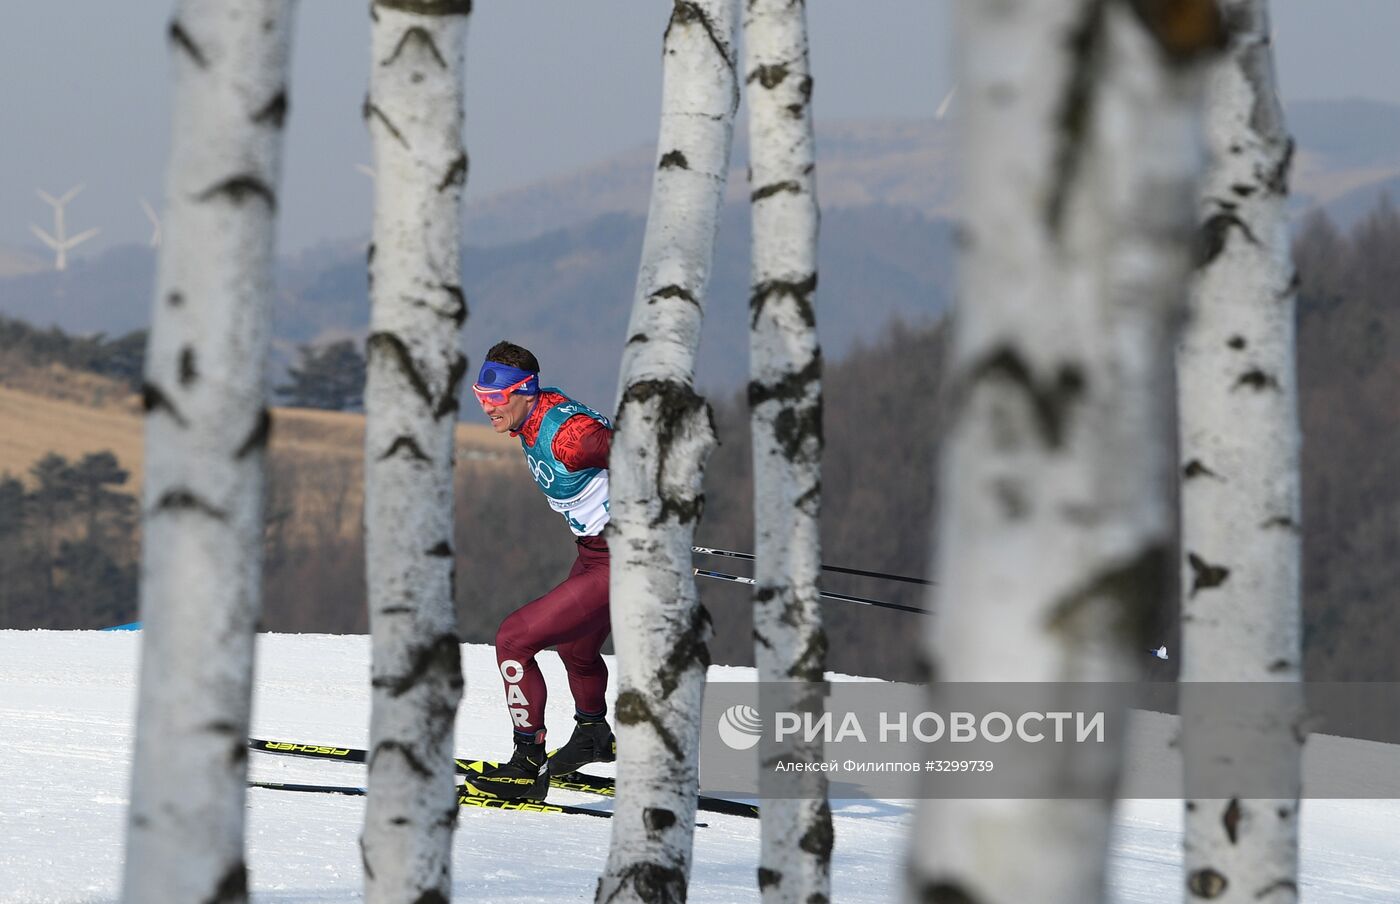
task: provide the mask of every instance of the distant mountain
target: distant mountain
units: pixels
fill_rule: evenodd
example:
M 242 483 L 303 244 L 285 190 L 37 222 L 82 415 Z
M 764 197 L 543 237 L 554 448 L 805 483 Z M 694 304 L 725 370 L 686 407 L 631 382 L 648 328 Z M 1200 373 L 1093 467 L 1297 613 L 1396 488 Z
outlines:
M 491 341 L 506 335 L 536 349 L 560 381 L 598 407 L 610 408 L 616 388 L 617 365 L 636 276 L 653 165 L 652 150 L 641 147 L 580 170 L 471 203 L 466 216 L 464 281 L 472 314 L 464 341 L 474 363 Z M 818 124 L 818 191 L 823 207 L 818 318 L 827 357 L 839 356 L 855 341 L 876 336 L 892 318 L 925 323 L 945 309 L 952 294 L 952 218 L 956 188 L 951 126 L 934 120 L 872 120 Z M 1292 179 L 1295 212 L 1321 204 L 1345 224 L 1372 207 L 1384 191 L 1400 189 L 1400 107 L 1367 101 L 1322 101 L 1293 104 L 1288 111 L 1298 150 Z M 54 324 L 72 332 L 117 335 L 148 324 L 155 256 L 148 247 L 128 246 L 75 260 L 63 274 L 41 269 L 42 257 L 0 249 L 0 312 L 43 326 Z M 297 344 L 365 334 L 368 319 L 363 240 L 327 244 L 281 261 L 275 310 L 275 370 L 293 359 Z M 699 368 L 700 386 L 727 390 L 741 384 L 747 369 L 746 315 L 748 287 L 747 143 L 738 136 L 721 228 Z

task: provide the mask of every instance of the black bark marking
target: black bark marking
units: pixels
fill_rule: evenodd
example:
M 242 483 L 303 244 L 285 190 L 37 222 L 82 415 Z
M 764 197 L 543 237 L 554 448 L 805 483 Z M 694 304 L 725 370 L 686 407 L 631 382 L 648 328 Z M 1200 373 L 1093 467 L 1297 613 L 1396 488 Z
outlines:
M 775 416 L 773 426 L 775 438 L 787 459 L 794 461 L 815 461 L 819 456 L 824 444 L 822 405 L 819 392 L 823 363 L 819 349 L 800 371 L 787 373 L 776 383 L 766 384 L 753 381 L 748 384 L 747 391 L 748 404 L 751 410 L 769 401 L 778 401 L 782 406 Z M 808 390 L 815 382 L 819 395 L 808 404 Z M 814 444 L 807 455 L 802 454 L 809 440 Z
M 1237 335 L 1233 335 L 1227 342 L 1227 346 L 1232 349 L 1237 351 L 1245 349 L 1247 346 L 1247 342 L 1243 336 Z
M 402 606 L 392 606 L 383 608 L 377 611 L 379 615 L 396 615 L 411 614 L 417 611 L 413 606 L 400 605 Z
M 404 136 L 387 116 L 367 95 L 362 106 L 362 116 L 367 122 L 372 119 L 380 121 L 383 125 L 402 147 L 409 149 L 410 145 Z
M 1223 894 L 1229 883 L 1225 876 L 1212 868 L 1203 868 L 1192 873 L 1188 879 L 1188 889 L 1193 896 L 1205 899 L 1214 899 Z
M 1185 479 L 1192 479 L 1200 477 L 1212 477 L 1219 478 L 1219 475 L 1207 467 L 1198 459 L 1192 459 L 1187 463 L 1183 469 L 1183 475 Z
M 1280 878 L 1267 885 L 1255 892 L 1254 896 L 1255 900 L 1262 900 L 1277 892 L 1282 892 L 1292 900 L 1297 900 L 1298 890 L 1295 880 L 1286 878 Z
M 468 369 L 468 362 L 465 356 L 458 353 L 451 363 L 447 377 L 447 384 L 444 388 L 443 394 L 433 412 L 434 419 L 437 420 L 449 414 L 455 414 L 459 409 L 459 402 L 458 395 L 461 383 Z
M 1149 35 L 1173 64 L 1185 64 L 1223 49 L 1227 46 L 1229 34 L 1216 0 L 1129 0 L 1128 5 L 1137 15 Z
M 822 863 L 829 863 L 834 844 L 834 833 L 829 802 L 823 800 L 807 829 L 799 840 L 798 845 L 801 850 L 817 858 Z
M 386 332 L 377 332 L 370 335 L 366 342 L 366 351 L 371 360 L 381 354 L 388 355 L 408 381 L 412 390 L 429 409 L 435 408 L 433 395 L 426 381 L 420 372 L 406 344 L 396 335 Z
M 677 639 L 659 668 L 656 677 L 661 698 L 668 697 L 678 687 L 683 676 L 698 667 L 702 675 L 712 662 L 707 643 L 713 633 L 712 617 L 704 606 L 696 602 L 689 614 L 689 624 Z
M 785 106 L 787 113 L 794 119 L 801 119 L 810 103 L 813 87 L 813 80 L 811 76 L 804 76 L 799 85 L 800 101 Z M 809 173 L 813 170 L 815 164 L 809 164 L 803 170 L 804 174 Z
M 634 898 L 656 904 L 683 904 L 686 900 L 686 877 L 681 868 L 657 862 L 642 862 L 632 864 L 623 869 L 616 878 L 617 886 L 607 898 L 598 900 L 598 904 L 610 904 L 620 895 L 628 899 Z
M 460 642 L 456 635 L 451 633 L 438 636 L 426 645 L 412 645 L 409 650 L 410 667 L 405 674 L 398 676 L 383 676 L 372 679 L 372 687 L 385 689 L 393 697 L 398 697 L 418 686 L 424 680 L 438 681 L 445 679 L 448 687 L 461 688 L 463 683 L 460 655 Z
M 246 863 L 240 859 L 229 866 L 209 896 L 203 899 L 202 904 L 244 904 L 248 898 Z
M 435 889 L 424 890 L 414 901 L 413 904 L 450 904 L 448 897 L 442 891 Z M 454 808 L 453 814 L 454 822 L 456 813 Z
M 1171 555 L 1165 545 L 1155 544 L 1145 547 L 1131 560 L 1105 566 L 1085 583 L 1065 594 L 1054 604 L 1046 621 L 1047 628 L 1058 633 L 1075 633 L 1087 630 L 1099 630 L 1106 613 L 1110 620 L 1109 629 L 1117 631 L 1125 641 L 1141 647 L 1150 642 L 1150 631 L 1157 604 L 1167 587 Z M 1107 613 L 1100 607 L 1105 601 L 1108 605 Z
M 1294 140 L 1290 136 L 1287 140 L 1284 152 L 1277 164 L 1267 177 L 1266 186 L 1273 195 L 1285 197 L 1288 193 L 1288 184 L 1291 166 L 1296 147 Z
M 444 539 L 429 549 L 425 551 L 425 555 L 432 557 L 436 557 L 453 558 L 453 550 L 451 544 Z
M 208 64 L 203 52 L 177 19 L 172 19 L 168 29 L 168 39 L 174 48 L 183 51 L 198 68 L 206 69 Z
M 1223 812 L 1222 817 L 1222 824 L 1230 844 L 1235 846 L 1238 842 L 1238 829 L 1242 814 L 1238 798 L 1232 798 Z
M 642 816 L 644 826 L 648 833 L 657 833 L 667 830 L 674 826 L 677 820 L 674 812 L 666 808 L 644 807 Z
M 653 712 L 646 700 L 639 692 L 630 690 L 620 692 L 614 705 L 615 717 L 618 723 L 627 725 L 650 724 L 660 740 L 675 760 L 679 761 L 683 759 L 683 753 L 677 740 Z
M 1041 384 L 1020 352 L 1009 346 L 1003 346 L 992 351 L 970 369 L 967 380 L 971 383 L 994 379 L 1002 380 L 1024 393 L 1030 402 L 1034 423 L 1045 445 L 1051 449 L 1061 449 L 1069 429 L 1069 417 L 1072 406 L 1085 395 L 1086 383 L 1082 370 L 1075 364 L 1063 364 Z
M 401 435 L 394 440 L 386 452 L 381 455 L 378 460 L 383 461 L 390 459 L 401 450 L 405 451 L 409 457 L 415 460 L 427 462 L 431 459 L 424 453 L 413 437 Z
M 1238 228 L 1248 242 L 1254 245 L 1260 244 L 1247 224 L 1230 210 L 1226 209 L 1212 215 L 1200 226 L 1196 242 L 1195 267 L 1200 269 L 1210 265 L 1223 251 L 1227 243 L 1231 228 Z
M 1270 673 L 1277 673 L 1287 671 L 1292 667 L 1291 661 L 1281 658 L 1273 661 L 1267 668 Z
M 166 297 L 166 304 L 172 308 L 179 308 L 183 306 L 185 299 L 183 294 L 178 291 L 171 291 Z
M 254 114 L 252 120 L 255 124 L 268 125 L 275 129 L 282 129 L 284 125 L 289 106 L 288 97 L 284 87 L 261 109 Z
M 661 157 L 658 166 L 658 170 L 672 168 L 687 170 L 689 169 L 688 161 L 684 153 L 677 148 L 668 152 Z
M 1241 375 L 1231 389 L 1237 389 L 1241 387 L 1246 387 L 1258 391 L 1272 390 L 1277 391 L 1281 390 L 1280 384 L 1274 376 L 1258 368 L 1254 368 Z
M 452 297 L 453 304 L 450 311 L 447 315 L 453 322 L 459 330 L 468 318 L 468 305 L 464 291 L 459 285 L 449 284 L 441 284 L 440 287 Z
M 427 16 L 468 15 L 472 12 L 473 5 L 472 0 L 374 0 L 371 10 L 372 16 L 377 8 L 392 9 Z
M 1053 237 L 1059 238 L 1071 190 L 1078 177 L 1095 104 L 1096 89 L 1102 81 L 1098 73 L 1104 34 L 1105 0 L 1097 0 L 1086 6 L 1084 17 L 1073 29 L 1068 41 L 1070 72 L 1066 80 L 1056 116 L 1058 126 L 1052 187 L 1045 213 L 1047 226 Z
M 1295 520 L 1289 516 L 1276 516 L 1268 519 L 1260 525 L 1261 528 L 1268 529 L 1282 529 L 1286 531 L 1297 531 L 1299 526 Z
M 266 203 L 269 209 L 275 211 L 277 207 L 276 198 L 271 188 L 255 174 L 242 174 L 225 180 L 203 191 L 196 196 L 196 201 L 207 202 L 224 196 L 232 203 L 239 206 L 253 199 L 258 199 Z
M 699 309 L 700 303 L 694 295 L 687 289 L 679 285 L 669 284 L 648 295 L 648 304 L 653 304 L 662 299 L 677 298 L 695 305 Z
M 1188 563 L 1193 572 L 1193 582 L 1190 597 L 1194 598 L 1197 593 L 1203 590 L 1216 588 L 1224 584 L 1229 577 L 1230 571 L 1228 567 L 1211 564 L 1203 559 L 1195 553 L 1188 553 Z
M 1232 192 L 1242 198 L 1248 198 L 1257 190 L 1254 186 L 1247 184 L 1234 184 L 1230 187 Z
M 226 521 L 228 517 L 226 512 L 203 499 L 187 488 L 180 487 L 166 491 L 157 501 L 154 507 L 155 513 L 188 511 L 197 512 L 218 521 Z
M 180 427 L 187 427 L 188 423 L 165 393 L 152 383 L 142 383 L 142 399 L 143 409 L 148 415 L 158 410 L 162 410 L 168 413 Z
M 759 201 L 783 192 L 802 194 L 802 186 L 795 180 L 785 180 L 776 183 L 772 183 L 762 186 L 751 193 L 751 204 Z
M 802 681 L 819 682 L 824 674 L 829 644 L 828 638 L 824 629 L 820 627 L 809 635 L 808 643 L 791 667 L 786 671 L 789 677 Z
M 266 448 L 272 428 L 272 419 L 268 409 L 264 407 L 259 410 L 254 424 L 248 435 L 235 453 L 235 458 L 240 460 L 252 453 L 260 451 Z
M 668 462 L 673 445 L 682 438 L 688 424 L 703 414 L 712 438 L 715 433 L 713 413 L 706 401 L 688 385 L 668 380 L 646 380 L 627 386 L 619 405 L 619 423 L 631 404 L 642 405 L 657 401 L 655 447 L 658 451 L 658 492 L 660 504 L 657 514 L 652 521 L 652 526 L 658 526 L 673 516 L 679 524 L 692 524 L 699 521 L 704 507 L 703 491 L 690 496 L 684 490 L 668 491 L 661 486 L 668 471 Z M 700 469 L 703 474 L 703 460 Z
M 468 176 L 469 162 L 466 153 L 462 152 L 453 161 L 442 179 L 437 186 L 437 191 L 440 193 L 454 186 L 459 187 L 464 185 Z
M 757 871 L 757 876 L 758 886 L 761 892 L 769 888 L 780 885 L 782 880 L 782 873 L 766 867 L 760 866 Z
M 444 69 L 448 68 L 448 64 L 438 49 L 431 33 L 425 28 L 421 26 L 412 26 L 404 31 L 391 54 L 379 65 L 388 66 L 395 62 L 412 39 L 424 47 L 429 52 L 440 68 Z
M 178 381 L 183 386 L 188 386 L 198 378 L 198 372 L 196 361 L 196 354 L 193 347 L 187 345 L 181 348 L 178 363 Z
M 794 500 L 794 507 L 805 514 L 814 518 L 819 517 L 821 508 L 822 489 L 821 480 L 817 481 Z
M 792 298 L 797 307 L 797 311 L 806 327 L 815 328 L 815 314 L 812 297 L 818 285 L 818 274 L 814 272 L 798 280 L 769 280 L 758 283 L 753 289 L 749 303 L 751 319 L 751 329 L 757 325 L 764 308 L 770 300 L 781 297 Z
M 760 644 L 764 647 L 771 650 L 774 649 L 772 642 L 761 632 L 757 629 L 754 629 L 752 633 L 753 638 L 756 644 Z
M 756 80 L 766 89 L 770 90 L 780 84 L 787 76 L 789 71 L 786 64 L 780 63 L 768 65 L 759 65 L 747 76 L 746 83 L 751 84 Z
M 381 754 L 388 753 L 398 753 L 412 772 L 423 778 L 431 777 L 431 771 L 421 760 L 407 743 L 395 740 L 386 740 L 379 743 L 373 751 L 370 757 L 368 767 L 372 772 Z
M 648 335 L 641 333 L 637 333 L 628 338 L 625 344 L 628 345 L 646 343 L 650 341 Z
M 956 881 L 938 880 L 926 881 L 919 890 L 918 901 L 922 904 L 980 904 L 980 901 Z
M 730 48 L 720 40 L 710 19 L 699 5 L 691 0 L 675 0 L 673 11 L 663 37 L 663 43 L 669 39 L 672 28 L 678 25 L 686 26 L 698 23 L 705 31 L 710 41 L 731 71 L 735 65 Z

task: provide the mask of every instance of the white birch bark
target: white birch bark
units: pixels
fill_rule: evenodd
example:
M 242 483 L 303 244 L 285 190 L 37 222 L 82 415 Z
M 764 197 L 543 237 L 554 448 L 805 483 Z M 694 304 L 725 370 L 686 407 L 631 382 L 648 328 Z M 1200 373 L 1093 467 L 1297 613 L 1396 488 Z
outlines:
M 949 368 L 950 426 L 941 461 L 934 618 L 929 620 L 930 668 L 939 682 L 1121 682 L 1135 678 L 1147 644 L 1144 633 L 1153 610 L 1165 600 L 1173 526 L 1173 406 L 1169 386 L 1174 325 L 1184 309 L 1193 222 L 1191 207 L 1199 174 L 1200 67 L 1189 62 L 1220 34 L 1212 3 L 1155 5 L 1122 0 L 965 2 L 961 4 L 959 87 L 964 91 L 965 234 L 960 259 L 962 285 Z M 926 800 L 917 812 L 907 899 L 959 902 L 1082 902 L 1100 900 L 1120 740 L 1112 737 L 1065 760 L 1039 750 L 1013 765 L 1035 770 L 1051 789 L 1073 789 L 1065 800 Z M 1201 14 L 1199 19 L 1161 21 L 1151 15 L 1168 7 Z
M 367 805 L 361 841 L 367 902 L 447 901 L 451 894 L 451 846 L 456 814 L 452 757 L 455 713 L 464 688 L 453 599 L 453 434 L 460 385 L 468 365 L 457 340 L 468 311 L 460 280 L 460 202 L 468 161 L 462 144 L 464 45 L 471 0 L 376 0 L 371 7 L 371 82 L 364 112 L 370 132 L 377 176 L 370 267 L 372 322 L 367 344 L 365 521 L 367 586 L 372 646 L 372 701 Z
M 684 902 L 691 864 L 698 777 L 699 720 L 711 630 L 710 615 L 698 604 L 691 563 L 692 537 L 703 506 L 702 472 L 715 438 L 710 408 L 693 388 L 694 366 L 738 99 L 736 32 L 739 0 L 675 0 L 663 44 L 663 87 L 658 157 L 635 297 L 622 359 L 617 422 L 610 461 L 611 518 L 607 535 L 612 556 L 610 594 L 619 691 L 615 706 L 619 786 L 608 859 L 595 896 L 598 902 Z
M 1266 0 L 1223 0 L 1230 42 L 1227 55 L 1211 70 L 1207 133 L 1213 159 L 1200 201 L 1201 261 L 1192 299 L 1192 315 L 1179 350 L 1182 484 L 1182 682 L 1301 682 L 1299 429 L 1294 336 L 1295 285 L 1285 208 L 1292 150 L 1275 86 Z M 1250 770 L 1271 775 L 1283 790 L 1278 799 L 1235 797 L 1188 799 L 1185 805 L 1186 900 L 1296 902 L 1302 733 L 1299 696 L 1286 692 L 1238 714 L 1256 747 Z M 1210 764 L 1223 729 L 1183 686 L 1183 752 L 1191 764 Z
M 745 67 L 749 106 L 750 172 L 753 229 L 749 404 L 751 409 L 756 555 L 753 619 L 762 711 L 802 711 L 805 705 L 820 710 L 827 641 L 822 625 L 818 583 L 821 559 L 819 530 L 822 435 L 821 355 L 815 325 L 819 212 L 815 190 L 815 154 L 810 103 L 813 84 L 809 68 L 804 1 L 747 0 L 744 22 Z M 763 795 L 758 885 L 765 903 L 829 900 L 833 829 L 824 773 L 779 773 L 761 766 L 759 780 L 786 785 Z M 758 748 L 762 763 L 822 760 L 823 743 L 794 740 L 780 745 L 765 736 Z
M 263 373 L 268 348 L 274 238 L 293 7 L 282 0 L 180 0 L 168 29 L 174 72 L 171 155 L 166 183 L 165 242 L 161 250 L 144 386 L 146 464 L 143 491 L 142 658 L 123 889 L 125 901 L 213 901 L 230 904 L 248 899 L 243 841 L 248 732 L 255 632 L 260 612 L 264 454 L 270 427 Z

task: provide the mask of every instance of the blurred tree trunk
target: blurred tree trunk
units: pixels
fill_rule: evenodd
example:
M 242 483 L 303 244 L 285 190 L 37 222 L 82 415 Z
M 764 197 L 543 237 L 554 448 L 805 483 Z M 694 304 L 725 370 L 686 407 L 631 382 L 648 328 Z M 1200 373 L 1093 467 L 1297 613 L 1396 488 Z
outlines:
M 1030 682 L 1045 685 L 1043 703 L 1056 710 L 1057 682 L 1132 681 L 1146 658 L 1146 628 L 1168 595 L 1174 521 L 1174 402 L 1170 388 L 1174 328 L 1184 311 L 1200 158 L 1201 54 L 1220 40 L 1219 12 L 1209 0 L 1150 3 L 1122 0 L 1051 3 L 967 0 L 959 7 L 966 205 L 960 265 L 962 288 L 950 355 L 948 433 L 940 466 L 935 615 L 929 622 L 930 669 L 939 682 Z M 1111 805 L 1121 756 L 1116 737 L 1103 744 L 1065 760 L 1039 751 L 1006 766 L 1027 769 L 1065 799 L 925 800 L 915 819 L 909 900 L 1080 903 L 1102 899 Z
M 268 347 L 275 223 L 293 6 L 283 0 L 180 0 L 168 31 L 175 76 L 164 230 L 145 374 L 145 477 L 143 489 L 142 654 L 123 898 L 127 901 L 246 901 L 247 885 L 243 846 L 246 763 L 255 631 L 259 619 L 264 458 L 269 429 L 264 368 Z
M 1294 326 L 1295 272 L 1290 259 L 1286 199 L 1293 147 L 1277 95 L 1266 0 L 1223 0 L 1230 40 L 1228 53 L 1210 72 L 1207 139 L 1214 158 L 1200 198 L 1201 254 L 1190 319 L 1179 352 L 1182 484 L 1182 682 L 1301 682 L 1300 579 L 1300 448 Z M 1222 798 L 1188 799 L 1185 804 L 1187 899 L 1206 898 L 1221 902 L 1296 901 L 1301 754 L 1301 694 L 1285 692 L 1231 717 L 1239 720 L 1256 746 L 1250 769 L 1286 791 L 1279 799 Z M 1182 695 L 1183 752 L 1195 769 L 1216 762 L 1222 725 L 1203 704 L 1214 692 L 1192 693 L 1188 683 Z
M 756 555 L 753 627 L 762 712 L 820 710 L 827 644 L 819 598 L 822 423 L 821 354 L 814 322 L 819 214 L 815 188 L 815 154 L 810 103 L 813 84 L 809 67 L 804 1 L 748 0 L 744 23 L 750 135 L 750 173 L 753 227 L 749 405 L 751 410 Z M 763 795 L 759 886 L 764 902 L 800 902 L 829 899 L 833 830 L 824 773 L 779 773 L 760 767 L 760 779 L 788 786 Z M 780 744 L 765 735 L 758 750 L 762 763 L 822 760 L 823 744 L 796 737 Z
M 372 323 L 367 344 L 365 510 L 366 576 L 372 647 L 372 699 L 367 803 L 362 839 L 366 900 L 372 904 L 449 899 L 455 807 L 452 751 L 455 715 L 464 687 L 453 597 L 453 434 L 460 384 L 468 365 L 459 348 L 459 332 L 468 312 L 460 283 L 460 202 L 468 161 L 462 145 L 464 46 L 471 0 L 375 0 L 371 7 L 371 84 L 364 111 L 371 137 L 376 171 L 373 234 L 369 265 Z
M 739 93 L 736 73 L 738 0 L 676 0 L 663 42 L 663 91 L 658 156 L 635 297 L 621 364 L 620 399 L 610 465 L 612 508 L 607 537 L 612 554 L 611 611 L 618 666 L 617 728 L 619 789 L 608 860 L 596 894 L 599 902 L 684 902 L 690 873 L 698 778 L 699 721 L 711 631 L 710 616 L 697 602 L 690 547 L 703 504 L 701 485 L 704 464 L 715 441 L 711 410 L 693 388 L 694 366 Z

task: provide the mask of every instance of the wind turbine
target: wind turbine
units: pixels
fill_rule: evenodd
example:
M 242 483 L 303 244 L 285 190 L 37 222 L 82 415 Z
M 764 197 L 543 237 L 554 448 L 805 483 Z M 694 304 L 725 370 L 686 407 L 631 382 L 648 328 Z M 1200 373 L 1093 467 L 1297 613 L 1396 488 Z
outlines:
M 153 231 L 149 243 L 152 248 L 158 248 L 161 243 L 161 228 L 159 219 L 154 209 L 143 196 L 140 200 L 140 204 L 151 223 Z
M 54 235 L 49 234 L 36 225 L 30 224 L 31 231 L 43 242 L 56 253 L 55 270 L 62 271 L 66 269 L 67 251 L 98 234 L 101 229 L 93 228 L 71 237 L 67 236 L 64 214 L 64 207 L 85 187 L 81 183 L 71 189 L 60 198 L 55 198 L 42 190 L 35 189 L 40 198 L 54 208 Z

